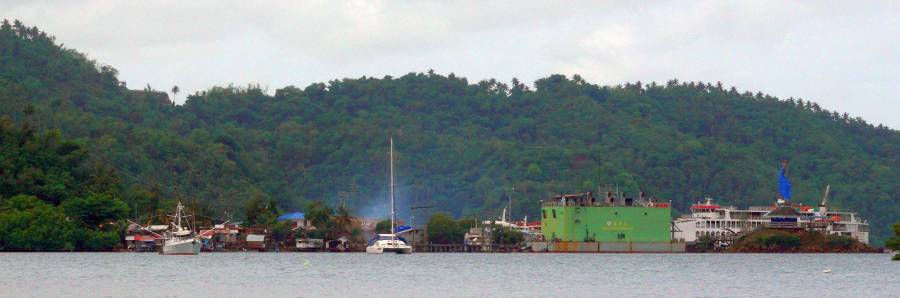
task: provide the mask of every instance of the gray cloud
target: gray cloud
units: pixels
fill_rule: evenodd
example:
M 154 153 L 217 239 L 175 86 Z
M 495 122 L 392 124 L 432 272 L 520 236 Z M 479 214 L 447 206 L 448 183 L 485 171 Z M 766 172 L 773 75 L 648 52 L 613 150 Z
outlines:
M 591 82 L 616 85 L 628 81 L 663 82 L 675 77 L 683 81 L 719 81 L 742 90 L 760 91 L 781 97 L 797 97 L 812 100 L 831 110 L 845 111 L 873 122 L 900 129 L 900 54 L 899 2 L 770 2 L 766 1 L 644 2 L 620 4 L 584 2 L 470 2 L 292 1 L 257 3 L 210 1 L 160 1 L 74 1 L 56 2 L 0 0 L 4 18 L 18 19 L 49 32 L 68 47 L 78 49 L 99 62 L 115 66 L 133 89 L 148 85 L 165 90 L 176 84 L 189 94 L 216 85 L 258 83 L 271 89 L 348 77 L 395 75 L 434 69 L 440 73 L 455 73 L 475 81 L 488 78 L 533 80 L 553 73 L 580 74 Z

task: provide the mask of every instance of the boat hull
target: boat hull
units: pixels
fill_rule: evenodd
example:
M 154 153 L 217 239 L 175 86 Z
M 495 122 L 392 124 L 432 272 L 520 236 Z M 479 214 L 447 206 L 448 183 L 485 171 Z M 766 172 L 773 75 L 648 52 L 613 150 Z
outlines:
M 374 242 L 370 245 L 366 247 L 366 252 L 370 254 L 396 253 L 399 254 L 412 254 L 412 247 L 402 242 L 403 241 L 382 239 Z M 383 237 L 387 237 L 385 234 Z
M 201 242 L 194 239 L 190 240 L 174 243 L 166 243 L 163 247 L 162 254 L 167 255 L 195 255 L 199 254 L 201 247 Z
M 366 253 L 369 254 L 381 254 L 384 252 L 382 247 L 380 246 L 367 246 L 366 249 Z
M 383 251 L 387 253 L 407 254 L 411 254 L 412 252 L 412 247 L 408 246 L 403 246 L 405 247 L 389 247 L 383 248 Z
M 372 246 L 368 246 L 366 249 L 366 253 L 371 254 L 395 253 L 400 254 L 412 254 L 412 247 L 408 246 L 398 247 L 394 247 Z
M 632 205 L 633 206 L 594 204 L 558 203 L 552 202 L 542 204 L 542 211 L 541 231 L 545 239 L 554 242 L 591 242 L 614 243 L 662 243 L 667 244 L 672 241 L 671 220 L 671 208 L 667 205 L 648 206 Z

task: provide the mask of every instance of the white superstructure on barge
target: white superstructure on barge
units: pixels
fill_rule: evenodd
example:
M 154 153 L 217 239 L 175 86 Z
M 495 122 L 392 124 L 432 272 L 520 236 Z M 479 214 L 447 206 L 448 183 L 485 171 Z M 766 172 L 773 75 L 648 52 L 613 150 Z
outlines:
M 707 198 L 704 202 L 695 203 L 690 207 L 691 214 L 683 216 L 674 220 L 674 239 L 686 242 L 694 242 L 703 236 L 718 238 L 751 230 L 766 227 L 771 221 L 763 215 L 776 208 L 773 206 L 756 206 L 742 209 L 732 206 L 723 206 L 713 203 L 712 199 Z M 803 216 L 799 220 L 799 224 L 806 226 L 818 226 L 828 234 L 846 236 L 853 238 L 863 243 L 869 244 L 869 223 L 854 212 L 841 212 L 828 210 L 825 200 L 817 209 L 811 206 L 797 205 L 792 206 Z

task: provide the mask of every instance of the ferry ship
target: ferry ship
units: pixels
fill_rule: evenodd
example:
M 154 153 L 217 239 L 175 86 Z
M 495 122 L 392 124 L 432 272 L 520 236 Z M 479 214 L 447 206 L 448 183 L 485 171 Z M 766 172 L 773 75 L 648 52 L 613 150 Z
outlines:
M 529 243 L 533 251 L 560 252 L 685 252 L 684 242 L 673 242 L 671 231 L 671 208 L 669 203 L 645 199 L 642 194 L 637 198 L 624 198 L 621 194 L 615 195 L 609 191 L 603 199 L 596 199 L 590 191 L 586 193 L 558 195 L 542 203 L 541 214 L 541 231 L 546 241 Z
M 708 236 L 714 238 L 719 238 L 765 227 L 771 222 L 763 216 L 777 207 L 775 206 L 753 206 L 743 210 L 733 206 L 722 206 L 714 203 L 712 198 L 708 198 L 703 202 L 694 203 L 690 208 L 691 214 L 683 216 L 674 220 L 674 237 L 677 241 L 696 242 L 701 236 Z M 802 216 L 797 220 L 801 226 L 817 226 L 828 234 L 848 236 L 863 243 L 869 244 L 869 223 L 854 212 L 841 212 L 828 210 L 826 198 L 817 208 L 803 205 L 790 205 Z

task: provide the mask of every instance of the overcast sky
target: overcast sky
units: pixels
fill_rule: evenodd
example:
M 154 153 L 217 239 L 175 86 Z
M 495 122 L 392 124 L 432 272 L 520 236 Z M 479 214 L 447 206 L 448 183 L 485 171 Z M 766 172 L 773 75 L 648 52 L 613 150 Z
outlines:
M 689 1 L 667 2 L 631 1 L 603 4 L 593 3 L 532 2 L 392 1 L 323 2 L 305 1 L 262 2 L 248 1 L 0 1 L 0 17 L 20 20 L 56 36 L 58 41 L 120 71 L 120 78 L 137 90 L 148 84 L 164 91 L 177 84 L 183 91 L 175 101 L 184 102 L 184 94 L 205 90 L 214 85 L 258 83 L 271 91 L 291 84 L 300 87 L 337 78 L 369 76 L 400 75 L 432 69 L 441 74 L 455 73 L 473 82 L 490 77 L 509 82 L 514 76 L 528 83 L 554 73 L 579 74 L 592 83 L 614 85 L 629 82 L 664 82 L 675 77 L 682 81 L 720 82 L 739 89 L 812 100 L 826 108 L 864 117 L 868 122 L 900 129 L 900 1 L 871 2 L 785 1 Z

